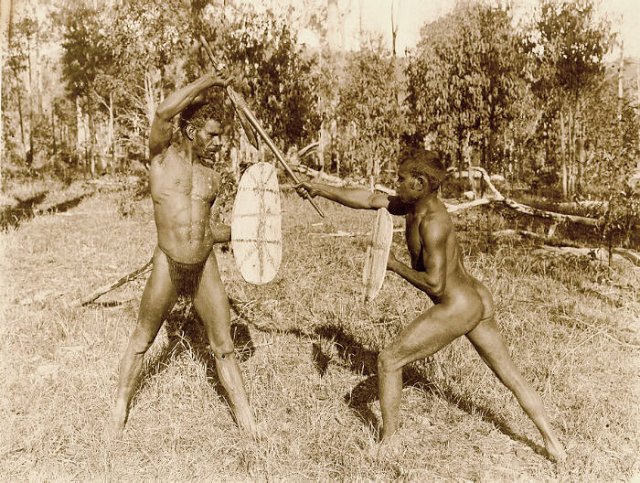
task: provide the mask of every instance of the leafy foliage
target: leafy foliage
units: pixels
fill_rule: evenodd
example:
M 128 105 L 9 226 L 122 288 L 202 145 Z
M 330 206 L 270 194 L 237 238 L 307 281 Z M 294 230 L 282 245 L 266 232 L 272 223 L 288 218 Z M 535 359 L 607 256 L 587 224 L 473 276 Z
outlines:
M 314 75 L 315 63 L 314 57 L 304 55 L 296 44 L 296 36 L 285 19 L 276 17 L 272 11 L 268 10 L 264 13 L 246 12 L 238 12 L 222 35 L 218 36 L 218 45 L 222 47 L 225 58 L 231 66 L 238 66 L 245 84 L 245 92 L 256 107 L 258 117 L 267 121 L 274 136 L 282 140 L 286 145 L 299 144 L 311 141 L 319 127 L 320 119 L 316 111 L 317 97 Z
M 107 32 L 102 23 L 99 11 L 90 7 L 80 6 L 65 16 L 65 25 L 62 60 L 63 66 L 63 75 L 70 93 L 74 97 L 88 96 L 94 87 L 94 83 L 102 67 L 111 63 L 114 58 L 105 46 L 108 37 Z
M 585 135 L 590 136 L 589 127 L 583 122 L 586 98 L 602 87 L 601 82 L 605 72 L 604 57 L 610 50 L 612 38 L 608 21 L 596 19 L 596 8 L 594 0 L 580 0 L 575 2 L 542 0 L 536 23 L 531 27 L 523 44 L 532 62 L 531 75 L 531 89 L 540 101 L 538 107 L 542 112 L 545 153 L 546 160 L 562 167 L 563 193 L 565 197 L 582 190 L 582 167 L 584 152 Z
M 626 183 L 637 158 L 638 107 L 635 98 L 616 95 L 616 78 L 606 73 L 604 58 L 612 43 L 611 26 L 597 17 L 595 0 L 541 1 L 534 22 L 516 27 L 510 8 L 485 2 L 459 2 L 451 13 L 423 27 L 418 47 L 406 58 L 395 58 L 374 39 L 353 53 L 310 48 L 298 43 L 299 28 L 315 30 L 325 41 L 329 31 L 327 2 L 304 0 L 306 11 L 256 9 L 250 2 L 193 1 L 171 0 L 159 3 L 137 0 L 126 2 L 54 2 L 48 7 L 52 14 L 45 24 L 30 13 L 15 21 L 9 59 L 3 68 L 7 79 L 3 95 L 9 110 L 4 118 L 9 148 L 23 158 L 34 151 L 45 157 L 77 159 L 80 133 L 88 140 L 90 155 L 118 161 L 110 169 L 130 166 L 133 160 L 146 161 L 147 132 L 157 104 L 166 94 L 213 67 L 197 41 L 202 33 L 212 46 L 216 60 L 236 81 L 234 87 L 242 92 L 259 119 L 285 153 L 315 141 L 331 143 L 322 160 L 323 169 L 338 170 L 340 176 L 374 176 L 378 182 L 393 179 L 397 154 L 404 141 L 419 142 L 442 151 L 451 165 L 477 164 L 507 177 L 507 187 L 552 198 L 561 196 L 560 186 L 568 185 L 567 195 L 611 200 L 606 226 L 618 233 L 631 233 L 637 215 Z M 42 113 L 32 108 L 43 100 L 38 82 L 27 83 L 30 57 L 36 44 L 46 38 L 62 38 L 61 74 L 67 89 L 64 97 L 53 89 Z M 42 85 L 50 86 L 58 80 L 54 69 Z
M 423 136 L 432 138 L 435 143 L 451 160 L 462 164 L 468 149 L 473 146 L 479 151 L 482 164 L 491 170 L 506 150 L 506 146 L 520 140 L 504 139 L 507 134 L 512 134 L 512 121 L 527 114 L 517 110 L 520 99 L 526 96 L 526 87 L 521 75 L 523 60 L 518 48 L 518 37 L 513 33 L 510 10 L 481 5 L 462 3 L 450 14 L 424 27 L 416 54 L 412 57 L 406 72 L 409 78 L 408 101 L 413 117 L 417 119 L 417 130 Z
M 350 146 L 349 156 L 358 161 L 352 163 L 351 170 L 361 176 L 368 175 L 380 176 L 383 165 L 393 168 L 400 146 L 400 138 L 408 129 L 404 110 L 398 99 L 398 93 L 401 86 L 397 78 L 395 58 L 382 50 L 364 49 L 348 56 L 346 60 L 345 77 L 339 90 L 339 102 L 336 113 L 341 133 L 342 146 Z

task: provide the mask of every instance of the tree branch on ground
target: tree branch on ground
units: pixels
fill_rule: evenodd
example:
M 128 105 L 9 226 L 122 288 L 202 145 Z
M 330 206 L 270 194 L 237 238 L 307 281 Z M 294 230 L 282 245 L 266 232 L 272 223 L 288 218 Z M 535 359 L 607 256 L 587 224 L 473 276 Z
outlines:
M 151 270 L 152 260 L 149 260 L 145 265 L 129 273 L 112 283 L 104 285 L 95 290 L 87 296 L 77 299 L 70 303 L 70 307 L 79 307 L 91 303 L 101 296 L 125 284 L 150 271 Z

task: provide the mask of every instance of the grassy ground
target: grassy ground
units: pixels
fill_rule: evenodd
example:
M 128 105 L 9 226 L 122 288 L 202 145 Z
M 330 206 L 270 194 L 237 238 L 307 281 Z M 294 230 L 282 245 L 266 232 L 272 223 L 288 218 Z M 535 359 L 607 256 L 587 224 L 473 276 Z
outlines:
M 149 354 L 145 375 L 133 404 L 127 429 L 119 442 L 102 437 L 115 392 L 118 361 L 135 322 L 144 276 L 79 309 L 70 307 L 72 301 L 146 263 L 156 242 L 150 200 L 132 201 L 132 191 L 98 191 L 64 212 L 40 214 L 0 233 L 3 256 L 0 410 L 4 428 L 0 434 L 0 475 L 13 480 L 292 480 L 511 481 L 515 480 L 628 481 L 640 474 L 639 419 L 640 270 L 619 260 L 610 268 L 585 259 L 533 256 L 531 245 L 508 240 L 486 240 L 485 226 L 507 227 L 504 220 L 477 209 L 455 216 L 470 270 L 488 284 L 496 298 L 499 322 L 519 367 L 540 393 L 570 457 L 562 475 L 542 456 L 541 437 L 506 389 L 499 384 L 465 340 L 459 340 L 428 361 L 408 367 L 402 407 L 401 448 L 396 456 L 376 453 L 375 428 L 380 415 L 376 397 L 375 354 L 405 324 L 431 304 L 426 297 L 391 273 L 376 301 L 366 305 L 360 301 L 360 277 L 366 238 L 326 236 L 339 231 L 368 232 L 375 213 L 352 211 L 319 201 L 327 216 L 321 221 L 311 207 L 294 197 L 284 196 L 284 258 L 277 279 L 262 287 L 242 282 L 229 252 L 218 249 L 223 276 L 234 304 L 234 334 L 246 382 L 264 438 L 256 443 L 237 429 L 222 396 L 201 326 L 187 303 L 180 303 L 171 314 Z M 400 233 L 393 250 L 405 257 Z

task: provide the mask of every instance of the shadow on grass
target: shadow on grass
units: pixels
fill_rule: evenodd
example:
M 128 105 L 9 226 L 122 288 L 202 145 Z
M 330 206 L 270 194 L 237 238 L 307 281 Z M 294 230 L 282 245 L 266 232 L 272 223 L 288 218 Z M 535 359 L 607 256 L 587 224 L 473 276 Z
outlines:
M 378 399 L 377 353 L 364 346 L 341 328 L 336 326 L 325 325 L 315 329 L 315 333 L 320 337 L 333 343 L 337 350 L 340 357 L 354 373 L 361 374 L 368 377 L 356 385 L 354 389 L 344 396 L 345 402 L 365 424 L 372 428 L 379 438 L 381 430 L 377 417 L 370 409 L 370 405 Z M 529 446 L 535 452 L 546 457 L 546 451 L 542 446 L 521 435 L 516 434 L 508 425 L 500 415 L 485 407 L 479 407 L 474 403 L 463 398 L 450 389 L 439 387 L 427 378 L 425 374 L 415 367 L 410 365 L 403 369 L 403 386 L 411 386 L 427 394 L 441 397 L 463 411 L 471 415 L 479 415 L 483 420 L 492 424 L 500 431 L 514 440 Z M 318 349 L 321 353 L 320 344 L 314 344 L 314 361 L 323 361 L 331 358 L 325 354 L 317 354 Z
M 34 206 L 42 202 L 45 198 L 48 192 L 45 191 L 24 200 L 17 200 L 20 202 L 15 206 L 2 211 L 0 218 L 0 228 L 5 229 L 9 227 L 17 228 L 21 222 L 34 216 Z
M 113 308 L 120 307 L 129 303 L 135 299 L 126 299 L 128 300 L 124 300 L 98 301 L 93 301 L 92 304 L 98 306 L 105 308 Z
M 48 192 L 46 191 L 25 200 L 20 200 L 17 206 L 3 211 L 0 215 L 0 229 L 6 229 L 10 227 L 17 228 L 22 222 L 30 220 L 41 212 L 35 206 L 43 202 Z M 44 213 L 62 213 L 76 206 L 90 194 L 86 193 L 77 197 L 57 204 L 42 211 Z
M 140 385 L 166 370 L 172 360 L 186 350 L 191 350 L 197 361 L 205 367 L 207 380 L 210 381 L 218 395 L 229 404 L 228 395 L 219 381 L 215 366 L 216 362 L 210 348 L 204 325 L 190 301 L 179 300 L 169 314 L 164 323 L 169 342 L 163 348 L 160 353 L 147 363 L 140 378 Z M 231 333 L 238 361 L 242 363 L 254 355 L 255 349 L 247 324 L 236 323 L 231 325 Z
M 303 330 L 296 328 L 284 328 L 266 325 L 257 325 L 251 319 L 251 309 L 247 310 L 240 303 L 232 301 L 232 309 L 248 324 L 262 331 L 289 334 L 303 339 L 318 338 L 331 344 L 336 350 L 341 360 L 353 373 L 367 377 L 344 396 L 344 401 L 365 424 L 379 437 L 381 429 L 377 418 L 370 405 L 378 399 L 377 352 L 366 347 L 341 327 L 333 325 L 318 326 L 311 330 Z M 481 407 L 457 394 L 449 388 L 444 389 L 431 381 L 422 370 L 412 365 L 403 368 L 403 382 L 405 386 L 411 386 L 427 394 L 442 398 L 472 416 L 478 415 L 485 421 L 493 425 L 500 431 L 512 439 L 528 446 L 536 453 L 546 456 L 544 448 L 529 439 L 514 432 L 502 417 L 486 407 Z M 320 375 L 324 377 L 332 359 L 331 355 L 324 353 L 320 343 L 317 341 L 312 343 L 312 352 L 313 362 Z M 236 348 L 243 343 L 234 337 Z M 247 326 L 243 325 L 244 329 L 248 332 Z

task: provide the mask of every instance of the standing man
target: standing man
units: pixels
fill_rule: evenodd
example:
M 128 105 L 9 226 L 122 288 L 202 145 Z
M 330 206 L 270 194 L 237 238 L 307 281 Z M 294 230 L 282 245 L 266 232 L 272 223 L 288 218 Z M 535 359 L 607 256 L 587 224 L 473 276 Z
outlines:
M 306 190 L 312 197 L 318 195 L 352 208 L 363 209 L 387 208 L 392 214 L 406 216 L 406 241 L 412 265 L 407 266 L 390 253 L 387 269 L 393 271 L 426 294 L 435 304 L 406 326 L 389 345 L 380 352 L 378 359 L 379 397 L 383 422 L 382 441 L 387 441 L 397 431 L 399 423 L 399 409 L 402 393 L 402 368 L 409 363 L 429 357 L 463 334 L 468 338 L 484 361 L 504 384 L 510 389 L 542 435 L 549 458 L 557 463 L 565 460 L 565 451 L 552 429 L 540 397 L 524 379 L 515 366 L 494 319 L 494 304 L 489 290 L 465 269 L 452 221 L 444 205 L 437 195 L 437 191 L 446 174 L 438 155 L 430 151 L 415 149 L 403 156 L 399 169 L 396 196 L 372 193 L 365 190 L 334 187 L 317 183 L 302 183 L 298 191 Z
M 166 316 L 180 295 L 191 297 L 194 307 L 203 323 L 216 363 L 217 374 L 227 394 L 238 426 L 255 435 L 256 426 L 234 350 L 230 329 L 230 310 L 227 295 L 220 276 L 216 258 L 212 248 L 215 240 L 210 225 L 210 209 L 221 187 L 221 175 L 212 168 L 220 158 L 224 138 L 231 126 L 223 124 L 223 106 L 205 103 L 205 92 L 212 87 L 225 87 L 229 81 L 207 73 L 197 80 L 174 92 L 158 106 L 150 129 L 149 146 L 151 163 L 150 172 L 150 188 L 153 204 L 158 243 L 153 256 L 153 269 L 144 289 L 137 324 L 121 361 L 116 403 L 113 413 L 113 426 L 116 431 L 122 431 L 126 422 L 134 389 L 142 369 L 144 356 L 154 340 Z M 173 119 L 180 114 L 179 130 L 174 133 Z

